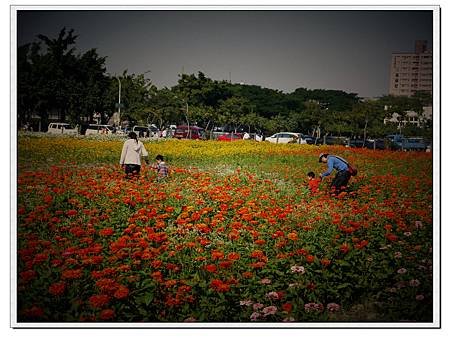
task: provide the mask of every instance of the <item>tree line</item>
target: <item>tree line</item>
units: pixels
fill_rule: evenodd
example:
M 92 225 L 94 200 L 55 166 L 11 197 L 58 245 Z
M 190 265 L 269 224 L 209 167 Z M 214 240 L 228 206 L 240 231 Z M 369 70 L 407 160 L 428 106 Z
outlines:
M 210 131 L 219 126 L 226 126 L 231 130 L 261 131 L 267 133 L 283 131 L 295 131 L 307 134 L 326 134 L 339 136 L 368 137 L 381 137 L 389 133 L 397 132 L 397 125 L 384 124 L 384 118 L 396 113 L 403 117 L 409 109 L 422 114 L 423 107 L 431 103 L 431 96 L 420 92 L 412 97 L 402 97 L 384 96 L 375 100 L 365 101 L 356 94 L 337 90 L 299 88 L 290 93 L 253 85 L 237 84 L 209 78 L 202 72 L 195 74 L 181 74 L 176 85 L 159 89 L 143 74 L 130 74 L 126 71 L 118 75 L 107 74 L 105 63 L 107 57 L 99 56 L 95 48 L 77 55 L 75 46 L 77 37 L 72 30 L 63 28 L 55 39 L 38 34 L 37 41 L 18 47 L 17 58 L 17 122 L 19 127 L 30 122 L 37 116 L 43 126 L 48 125 L 50 114 L 57 115 L 59 120 L 76 124 L 94 122 L 94 117 L 99 113 L 101 122 L 105 123 L 119 109 L 118 94 L 120 85 L 121 100 L 120 104 L 121 120 L 133 124 L 155 124 L 161 128 L 173 124 L 196 124 Z M 425 135 L 433 132 L 430 124 L 417 128 L 411 126 L 403 130 L 404 134 Z

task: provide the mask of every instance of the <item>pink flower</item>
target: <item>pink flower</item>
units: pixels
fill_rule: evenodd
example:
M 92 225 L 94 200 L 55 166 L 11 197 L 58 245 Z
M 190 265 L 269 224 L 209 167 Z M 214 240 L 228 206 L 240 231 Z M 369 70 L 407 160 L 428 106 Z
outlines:
M 424 300 L 425 296 L 424 298 L 424 295 L 420 294 L 418 295 L 416 295 L 416 300 L 420 301 Z
M 329 303 L 327 306 L 327 310 L 330 312 L 336 312 L 340 310 L 340 305 L 336 303 Z
M 262 311 L 264 316 L 267 316 L 275 314 L 277 311 L 277 307 L 275 306 L 267 306 L 269 307 L 265 307 Z
M 415 221 L 416 230 L 417 229 L 419 229 L 423 227 L 423 225 L 421 221 Z
M 253 301 L 249 300 L 242 300 L 244 301 L 240 301 L 240 305 L 243 306 L 251 306 L 253 303 Z
M 260 283 L 266 285 L 271 284 L 271 280 L 267 278 L 265 278 L 261 280 Z
M 271 292 L 270 292 L 266 294 L 266 298 L 273 300 L 278 300 L 280 298 L 278 293 L 273 291 Z
M 253 310 L 256 311 L 264 307 L 264 305 L 260 303 L 256 303 L 254 304 L 253 305 Z
M 396 252 L 394 255 L 395 259 L 396 257 L 397 259 L 402 257 L 402 253 L 400 252 Z
M 253 312 L 250 317 L 250 320 L 253 321 L 257 321 L 261 316 L 261 314 L 257 312 Z
M 323 310 L 323 306 L 322 304 L 314 303 L 308 303 L 304 305 L 304 308 L 306 312 L 313 312 L 311 311 L 320 312 Z
M 407 269 L 403 268 L 399 268 L 401 269 L 397 270 L 397 273 L 400 274 L 405 274 L 407 271 Z
M 421 284 L 419 280 L 415 279 L 414 279 L 410 281 L 409 284 L 410 286 L 415 287 L 419 286 Z

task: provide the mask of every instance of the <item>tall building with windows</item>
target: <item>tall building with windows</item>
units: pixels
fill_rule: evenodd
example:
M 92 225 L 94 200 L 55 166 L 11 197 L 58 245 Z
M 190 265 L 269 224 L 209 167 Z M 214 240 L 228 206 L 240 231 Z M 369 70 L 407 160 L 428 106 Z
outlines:
M 390 87 L 389 94 L 396 96 L 412 96 L 417 91 L 423 91 L 432 94 L 433 74 L 432 52 L 427 49 L 427 41 L 423 40 L 417 40 L 415 43 L 415 49 L 414 53 L 406 52 L 392 54 L 390 80 Z

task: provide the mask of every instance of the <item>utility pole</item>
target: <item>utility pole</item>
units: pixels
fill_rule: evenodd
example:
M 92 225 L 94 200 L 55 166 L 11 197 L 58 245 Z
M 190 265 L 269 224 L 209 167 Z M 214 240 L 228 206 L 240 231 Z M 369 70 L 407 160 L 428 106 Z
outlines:
M 120 128 L 121 109 L 121 82 L 119 78 L 119 77 L 116 76 L 116 78 L 118 81 L 119 86 L 118 93 L 118 122 Z

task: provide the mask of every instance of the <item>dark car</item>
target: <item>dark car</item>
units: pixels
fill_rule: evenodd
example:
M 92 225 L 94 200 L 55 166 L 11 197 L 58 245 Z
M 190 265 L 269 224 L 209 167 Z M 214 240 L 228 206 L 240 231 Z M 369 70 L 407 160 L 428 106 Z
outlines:
M 377 149 L 382 150 L 386 148 L 386 141 L 383 139 L 367 139 L 366 142 L 365 147 L 369 149 Z

